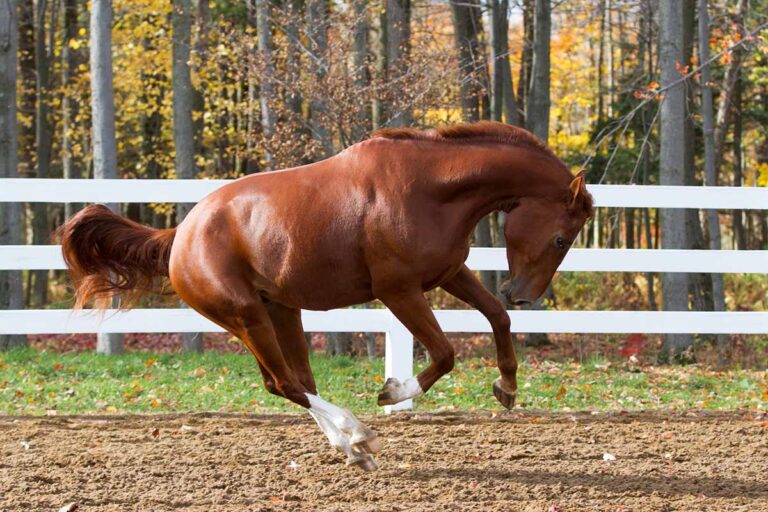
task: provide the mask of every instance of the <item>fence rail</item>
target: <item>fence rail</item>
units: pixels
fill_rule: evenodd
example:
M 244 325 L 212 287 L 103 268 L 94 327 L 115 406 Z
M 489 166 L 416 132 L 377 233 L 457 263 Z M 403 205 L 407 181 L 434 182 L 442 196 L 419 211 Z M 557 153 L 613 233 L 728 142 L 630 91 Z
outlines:
M 206 195 L 233 180 L 196 180 L 130 179 L 104 180 L 78 179 L 67 180 L 55 179 L 0 179 L 0 202 L 41 202 L 56 203 L 79 202 L 124 203 L 183 202 L 197 202 Z M 706 187 L 639 185 L 588 185 L 588 190 L 593 194 L 596 206 L 605 207 L 691 208 L 728 209 L 768 209 L 768 187 Z
M 768 312 L 671 312 L 649 311 L 509 311 L 515 332 L 648 333 L 725 333 L 768 334 Z M 0 202 L 93 202 L 116 203 L 195 202 L 230 180 L 86 180 L 0 179 Z M 189 309 L 141 309 L 125 312 L 109 311 L 102 315 L 87 311 L 53 310 L 0 311 L 0 334 L 35 334 L 117 332 L 221 332 L 221 328 Z M 572 249 L 558 270 L 600 272 L 663 272 L 768 273 L 768 251 L 637 250 L 617 249 Z M 768 209 L 768 187 L 688 187 L 613 185 L 589 185 L 598 207 L 620 207 L 739 209 Z M 391 313 L 384 309 L 358 309 L 350 308 L 325 312 L 303 311 L 305 330 L 320 332 L 385 332 L 385 377 L 409 378 L 413 371 L 413 337 Z M 0 246 L 0 270 L 64 269 L 59 245 L 44 246 Z M 434 313 L 445 332 L 491 332 L 490 326 L 480 313 L 470 310 L 439 310 Z M 496 248 L 472 248 L 467 263 L 473 270 L 506 270 L 506 250 Z M 388 408 L 392 410 L 410 408 L 409 401 Z
M 573 272 L 683 272 L 734 273 L 768 273 L 768 251 L 753 250 L 747 251 L 673 250 L 619 249 L 580 249 L 576 248 L 569 251 L 558 270 Z M 66 269 L 59 245 L 46 246 L 8 245 L 0 247 L 0 269 L 13 270 L 31 270 Z M 504 270 L 508 268 L 505 248 L 471 248 L 466 264 L 473 270 Z

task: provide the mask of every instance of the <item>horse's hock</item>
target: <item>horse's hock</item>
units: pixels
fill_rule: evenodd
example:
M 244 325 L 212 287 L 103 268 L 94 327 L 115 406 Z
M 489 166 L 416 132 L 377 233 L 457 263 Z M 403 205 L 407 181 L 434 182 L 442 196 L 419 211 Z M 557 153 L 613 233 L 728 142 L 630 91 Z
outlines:
M 187 415 L 94 417 L 0 418 L 0 510 L 57 510 L 73 502 L 86 511 L 139 510 L 239 511 L 244 510 L 420 511 L 433 510 L 599 510 L 655 511 L 662 510 L 768 510 L 768 418 L 748 413 L 685 413 L 575 414 L 547 415 L 508 413 L 497 416 L 399 414 L 391 418 L 363 418 L 379 433 L 383 448 L 378 458 L 382 469 L 372 473 L 348 470 L 343 457 L 330 448 L 311 420 L 303 416 L 239 416 Z

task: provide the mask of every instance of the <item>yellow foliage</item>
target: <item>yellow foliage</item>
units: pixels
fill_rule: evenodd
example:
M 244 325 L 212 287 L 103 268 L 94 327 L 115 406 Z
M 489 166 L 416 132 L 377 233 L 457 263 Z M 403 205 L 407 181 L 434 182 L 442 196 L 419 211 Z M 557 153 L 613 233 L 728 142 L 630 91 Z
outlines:
M 768 187 L 768 162 L 764 162 L 756 165 L 757 177 L 757 185 L 759 186 Z

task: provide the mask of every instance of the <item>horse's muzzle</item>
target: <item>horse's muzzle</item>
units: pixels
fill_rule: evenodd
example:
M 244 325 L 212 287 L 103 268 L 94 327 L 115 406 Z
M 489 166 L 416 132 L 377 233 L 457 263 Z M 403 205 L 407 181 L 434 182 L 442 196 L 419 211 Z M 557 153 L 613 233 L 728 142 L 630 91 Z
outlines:
M 530 299 L 526 298 L 523 292 L 524 288 L 518 280 L 513 279 L 511 280 L 506 280 L 502 282 L 499 288 L 499 292 L 506 300 L 509 305 L 520 306 L 530 305 L 533 301 Z

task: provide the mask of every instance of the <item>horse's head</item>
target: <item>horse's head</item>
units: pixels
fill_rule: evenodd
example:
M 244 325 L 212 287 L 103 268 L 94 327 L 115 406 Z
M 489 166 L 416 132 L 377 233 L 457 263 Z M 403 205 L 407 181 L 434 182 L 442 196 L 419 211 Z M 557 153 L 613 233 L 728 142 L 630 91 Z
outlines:
M 571 180 L 567 196 L 557 201 L 535 198 L 521 198 L 518 203 L 508 214 L 505 225 L 505 235 L 510 278 L 502 283 L 499 291 L 510 304 L 521 305 L 535 301 L 544 293 L 554 274 L 587 219 L 592 213 L 592 196 L 586 191 L 583 172 Z

